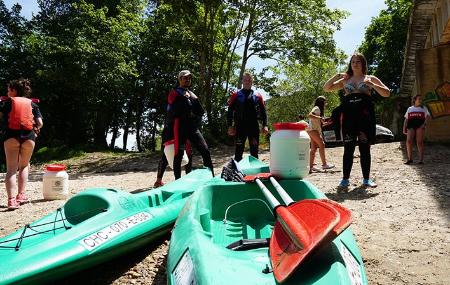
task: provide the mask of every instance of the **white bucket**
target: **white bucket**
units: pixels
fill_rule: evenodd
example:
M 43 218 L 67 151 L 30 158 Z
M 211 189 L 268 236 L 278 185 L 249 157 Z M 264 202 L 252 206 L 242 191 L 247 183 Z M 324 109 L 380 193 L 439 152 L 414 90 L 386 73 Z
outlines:
M 66 199 L 69 193 L 69 180 L 65 165 L 57 164 L 53 164 L 51 165 L 47 165 L 45 172 L 43 176 L 43 196 L 45 200 Z
M 297 123 L 274 123 L 275 132 L 271 135 L 270 142 L 270 173 L 283 179 L 301 179 L 307 176 L 309 169 L 309 162 L 310 140 L 309 136 L 305 130 L 308 125 L 304 123 L 301 122 Z
M 164 153 L 168 162 L 169 166 L 173 169 L 174 151 L 174 140 L 171 140 L 164 143 Z M 184 152 L 181 163 L 181 166 L 188 164 L 189 160 L 185 150 Z

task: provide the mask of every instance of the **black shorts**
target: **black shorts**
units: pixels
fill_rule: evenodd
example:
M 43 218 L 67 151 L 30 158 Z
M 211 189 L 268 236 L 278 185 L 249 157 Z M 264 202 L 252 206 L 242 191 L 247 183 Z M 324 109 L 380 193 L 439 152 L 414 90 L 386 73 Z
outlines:
M 4 142 L 10 138 L 14 138 L 20 142 L 21 143 L 25 142 L 26 140 L 30 140 L 35 141 L 36 139 L 36 134 L 33 130 L 27 131 L 29 130 L 13 130 L 7 129 L 5 132 L 3 139 Z
M 424 125 L 425 121 L 423 120 L 408 120 L 407 127 L 407 129 L 412 129 L 416 130 L 420 128 Z

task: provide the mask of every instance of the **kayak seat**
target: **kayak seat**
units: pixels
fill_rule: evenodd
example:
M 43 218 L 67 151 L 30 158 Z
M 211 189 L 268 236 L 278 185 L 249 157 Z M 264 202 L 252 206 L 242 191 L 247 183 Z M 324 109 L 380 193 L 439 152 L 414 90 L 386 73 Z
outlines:
M 66 218 L 68 222 L 74 225 L 78 224 L 90 218 L 95 216 L 100 213 L 105 212 L 110 206 L 109 202 L 102 197 L 95 195 L 88 195 L 76 195 L 71 198 L 65 203 L 64 207 L 64 213 Z

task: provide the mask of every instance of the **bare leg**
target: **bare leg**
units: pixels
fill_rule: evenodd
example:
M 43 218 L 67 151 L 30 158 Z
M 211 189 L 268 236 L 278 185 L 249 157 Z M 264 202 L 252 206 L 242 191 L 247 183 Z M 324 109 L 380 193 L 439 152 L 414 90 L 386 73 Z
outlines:
M 423 162 L 424 156 L 424 139 L 425 129 L 423 128 L 418 128 L 416 131 L 416 142 L 418 150 L 419 156 L 419 161 L 422 162 Z
M 19 141 L 13 138 L 10 138 L 4 142 L 4 146 L 6 158 L 7 172 L 5 178 L 5 185 L 7 193 L 8 199 L 15 197 L 17 190 L 16 175 L 19 163 L 19 159 L 20 145 Z
M 26 187 L 28 180 L 29 171 L 30 165 L 29 163 L 34 149 L 35 143 L 33 140 L 28 140 L 24 142 L 20 145 L 19 161 L 18 170 L 19 168 L 18 184 L 18 193 L 25 193 Z
M 312 169 L 314 165 L 315 155 L 316 154 L 317 146 L 314 141 L 311 141 L 310 156 L 310 172 L 311 170 Z
M 412 160 L 412 154 L 413 142 L 415 134 L 416 133 L 414 129 L 408 129 L 407 132 L 406 146 L 407 150 L 407 161 Z
M 308 133 L 311 139 L 311 142 L 315 144 L 317 150 L 317 146 L 319 149 L 319 153 L 321 160 L 323 166 L 327 165 L 325 154 L 325 146 L 323 140 L 318 131 L 314 130 L 310 131 L 308 131 Z M 315 155 L 315 151 L 314 149 L 314 153 Z

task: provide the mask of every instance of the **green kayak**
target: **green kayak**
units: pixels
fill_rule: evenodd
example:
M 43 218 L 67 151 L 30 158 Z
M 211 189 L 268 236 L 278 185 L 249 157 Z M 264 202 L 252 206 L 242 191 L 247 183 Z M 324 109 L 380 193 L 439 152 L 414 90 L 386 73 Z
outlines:
M 186 203 L 175 224 L 170 241 L 167 268 L 168 284 L 184 285 L 189 284 L 233 285 L 244 284 L 278 284 L 272 271 L 272 263 L 269 252 L 269 245 L 271 250 L 271 238 L 275 223 L 274 211 L 268 204 L 260 188 L 256 183 L 228 182 L 217 177 L 209 181 L 196 191 Z M 361 255 L 350 228 L 346 228 L 343 232 L 322 244 L 305 259 L 282 284 L 321 284 L 325 285 L 336 284 L 368 284 Z M 294 201 L 304 202 L 319 199 L 326 199 L 325 195 L 306 180 L 280 180 L 279 183 Z M 280 202 L 281 197 L 269 181 L 262 182 Z M 251 166 L 251 173 L 266 172 L 268 167 L 261 163 L 260 169 Z
M 100 263 L 150 242 L 159 236 L 169 231 L 188 197 L 197 189 L 213 177 L 208 169 L 198 169 L 179 179 L 160 188 L 135 194 L 114 189 L 100 188 L 90 189 L 83 191 L 69 199 L 60 209 L 20 229 L 16 232 L 0 239 L 0 284 L 27 284 L 46 283 Z

